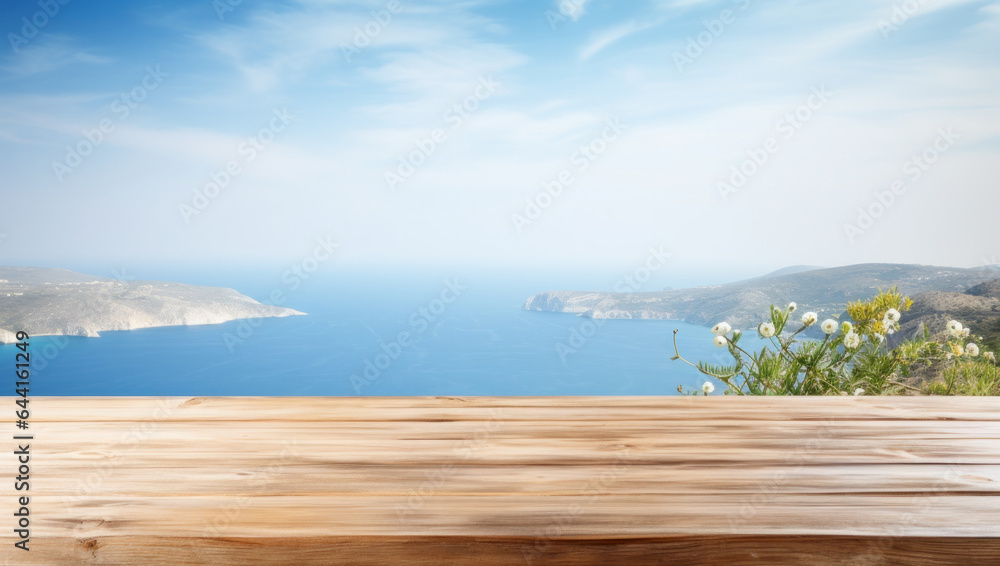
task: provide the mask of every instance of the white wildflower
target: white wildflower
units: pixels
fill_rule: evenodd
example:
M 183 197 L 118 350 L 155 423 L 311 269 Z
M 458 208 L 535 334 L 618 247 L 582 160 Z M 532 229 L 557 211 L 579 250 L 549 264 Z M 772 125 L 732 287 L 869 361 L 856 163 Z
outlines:
M 861 342 L 861 337 L 852 330 L 845 335 L 844 340 L 844 346 L 849 349 L 854 349 L 860 346 Z
M 821 328 L 825 334 L 829 335 L 834 334 L 837 330 L 839 325 L 837 321 L 833 319 L 827 319 L 821 324 Z
M 860 396 L 864 394 L 865 392 L 866 391 L 862 388 L 856 388 L 854 392 L 854 396 Z
M 887 318 L 883 320 L 883 329 L 886 334 L 894 334 L 896 326 L 894 322 Z
M 818 321 L 818 315 L 814 312 L 810 311 L 803 314 L 802 319 L 802 323 L 806 326 L 810 326 L 814 324 Z
M 984 358 L 992 362 L 996 363 L 996 358 L 994 353 L 990 351 L 991 352 L 987 352 L 984 354 Z
M 901 316 L 899 310 L 892 308 L 886 312 L 885 318 L 893 322 L 899 322 Z
M 703 393 L 706 395 L 710 395 L 715 389 L 714 385 L 710 382 L 705 382 L 702 387 Z
M 968 355 L 972 357 L 976 357 L 980 354 L 980 350 L 978 346 L 974 343 L 970 343 L 966 345 L 965 351 Z
M 953 336 L 960 336 L 963 330 L 963 325 L 959 322 L 955 320 L 952 320 L 947 323 L 946 327 L 949 333 Z
M 772 338 L 775 334 L 775 325 L 769 322 L 765 322 L 759 325 L 758 330 L 759 334 L 764 338 Z
M 712 327 L 712 333 L 717 336 L 724 336 L 728 334 L 732 329 L 730 325 L 726 322 L 721 322 Z
M 962 329 L 961 337 L 969 337 L 971 332 L 971 329 L 966 327 Z
M 794 302 L 790 302 L 787 308 L 789 313 L 791 313 L 795 311 L 798 305 Z
M 722 348 L 726 346 L 727 346 L 728 342 L 726 337 L 724 336 L 716 336 L 713 341 L 713 342 L 717 347 Z

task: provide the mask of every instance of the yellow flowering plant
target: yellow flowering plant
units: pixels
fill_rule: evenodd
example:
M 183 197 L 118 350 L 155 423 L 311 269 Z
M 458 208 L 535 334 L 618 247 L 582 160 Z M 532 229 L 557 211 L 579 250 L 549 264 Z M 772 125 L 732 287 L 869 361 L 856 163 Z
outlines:
M 725 394 L 748 395 L 890 395 L 909 393 L 951 393 L 988 391 L 990 383 L 998 384 L 995 357 L 990 351 L 980 356 L 981 343 L 960 322 L 951 320 L 947 326 L 947 338 L 943 341 L 933 339 L 926 329 L 921 337 L 906 341 L 895 348 L 889 347 L 885 336 L 897 332 L 902 314 L 912 307 L 912 301 L 893 288 L 868 299 L 847 304 L 847 313 L 851 320 L 842 322 L 829 318 L 820 323 L 817 313 L 807 312 L 801 316 L 801 324 L 791 331 L 790 321 L 798 306 L 793 302 L 784 308 L 770 307 L 770 319 L 758 325 L 757 332 L 767 343 L 759 350 L 748 350 L 739 344 L 744 334 L 723 321 L 712 328 L 714 345 L 727 349 L 734 362 L 729 365 L 690 362 L 680 355 L 674 330 L 674 360 L 682 361 L 726 385 Z M 946 384 L 935 383 L 921 388 L 905 382 L 914 368 L 921 365 L 939 367 Z M 824 336 L 822 340 L 802 339 L 799 335 L 818 323 Z M 701 394 L 709 395 L 715 388 L 703 387 Z

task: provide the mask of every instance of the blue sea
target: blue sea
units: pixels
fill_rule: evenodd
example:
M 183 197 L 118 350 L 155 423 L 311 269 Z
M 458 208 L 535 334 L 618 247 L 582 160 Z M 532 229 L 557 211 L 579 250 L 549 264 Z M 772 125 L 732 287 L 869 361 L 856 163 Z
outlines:
M 224 270 L 188 272 L 153 269 L 142 272 L 140 278 L 230 287 L 264 302 L 278 289 L 285 306 L 306 312 L 307 316 L 238 321 L 217 325 L 157 328 L 103 333 L 101 337 L 34 337 L 30 343 L 32 355 L 32 395 L 240 396 L 389 396 L 676 395 L 678 385 L 698 389 L 706 378 L 680 361 L 673 361 L 672 331 L 680 328 L 679 345 L 686 359 L 725 362 L 724 351 L 713 347 L 709 329 L 674 321 L 616 320 L 595 321 L 570 314 L 523 311 L 521 306 L 532 293 L 549 289 L 612 290 L 616 278 L 601 274 L 501 274 L 458 270 L 427 273 L 375 271 L 319 271 L 304 280 L 283 279 L 281 271 Z M 0 352 L 13 360 L 14 346 L 3 346 Z M 77 271 L 107 276 L 98 269 Z

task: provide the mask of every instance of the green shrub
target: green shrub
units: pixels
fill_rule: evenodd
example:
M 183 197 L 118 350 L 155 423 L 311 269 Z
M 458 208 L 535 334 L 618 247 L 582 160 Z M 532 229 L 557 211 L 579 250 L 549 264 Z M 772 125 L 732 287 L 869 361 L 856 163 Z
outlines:
M 733 359 L 732 365 L 693 363 L 683 358 L 678 349 L 674 330 L 675 360 L 682 361 L 726 385 L 725 394 L 748 395 L 896 395 L 910 393 L 972 395 L 1000 395 L 1000 374 L 993 352 L 980 353 L 983 343 L 958 321 L 949 321 L 946 332 L 934 337 L 925 329 L 923 334 L 890 350 L 885 337 L 898 331 L 901 314 L 911 308 L 912 301 L 894 289 L 882 291 L 872 298 L 847 304 L 847 312 L 853 321 L 839 322 L 831 318 L 820 323 L 815 312 L 806 312 L 801 317 L 801 326 L 789 333 L 790 318 L 797 308 L 794 302 L 782 309 L 770 306 L 770 320 L 760 324 L 756 332 L 770 343 L 757 351 L 744 349 L 739 343 L 744 334 L 723 321 L 712 328 L 715 346 L 728 349 Z M 908 382 L 910 377 L 921 368 L 937 369 L 937 378 L 920 387 Z M 799 336 L 818 323 L 824 336 L 823 340 L 803 340 Z M 715 387 L 707 382 L 700 391 L 690 392 L 679 386 L 679 392 L 710 395 Z

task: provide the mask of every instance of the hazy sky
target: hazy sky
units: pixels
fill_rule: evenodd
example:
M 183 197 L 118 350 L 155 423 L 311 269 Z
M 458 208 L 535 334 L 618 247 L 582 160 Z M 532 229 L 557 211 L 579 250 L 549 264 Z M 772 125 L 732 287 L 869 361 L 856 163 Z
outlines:
M 0 28 L 6 37 L 0 66 L 0 264 L 51 265 L 64 261 L 293 261 L 313 253 L 319 239 L 337 241 L 336 256 L 346 263 L 618 266 L 641 265 L 651 246 L 665 246 L 679 266 L 839 264 L 880 261 L 976 266 L 1000 258 L 997 167 L 1000 161 L 1000 1 L 777 0 L 519 1 L 327 1 L 269 2 L 213 0 L 128 3 L 52 2 L 4 2 Z

